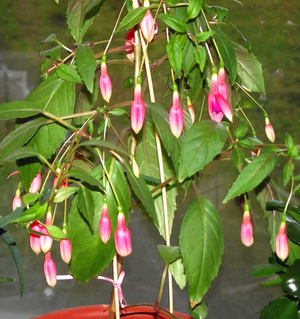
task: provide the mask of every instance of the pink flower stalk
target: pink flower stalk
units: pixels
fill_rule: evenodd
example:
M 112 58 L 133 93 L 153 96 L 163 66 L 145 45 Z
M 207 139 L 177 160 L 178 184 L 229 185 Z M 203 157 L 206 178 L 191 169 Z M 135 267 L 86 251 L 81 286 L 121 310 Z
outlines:
M 131 42 L 126 41 L 125 44 L 125 45 L 127 48 L 125 50 L 126 57 L 132 62 L 134 61 L 134 47 L 132 42 L 134 42 L 134 28 L 131 28 L 127 34 L 126 33 L 125 39 L 130 41 Z
M 38 255 L 41 251 L 41 236 L 33 233 L 30 233 L 29 238 L 30 236 L 30 246 L 33 251 L 34 252 Z M 38 221 L 34 221 L 30 226 L 30 229 L 37 232 L 42 233 L 43 227 Z
M 51 248 L 53 241 L 52 237 L 49 236 L 48 230 L 44 227 L 43 227 L 41 232 L 45 234 L 46 235 L 41 236 L 41 248 L 44 253 L 48 253 Z M 46 221 L 45 225 L 47 226 L 52 225 L 52 215 L 50 211 L 48 211 L 46 215 Z
M 188 95 L 187 98 L 187 107 L 191 117 L 192 123 L 196 122 L 195 121 L 195 112 L 190 99 Z
M 177 89 L 173 91 L 173 104 L 169 111 L 169 122 L 171 131 L 174 136 L 178 138 L 182 132 L 183 130 L 183 111 L 179 103 L 179 95 Z
M 112 84 L 110 78 L 107 73 L 106 58 L 105 54 L 102 58 L 101 69 L 101 73 L 99 81 L 100 92 L 101 92 L 103 99 L 109 103 L 112 93 Z
M 125 222 L 125 217 L 123 213 L 119 211 L 117 221 L 117 227 L 114 238 L 115 240 L 115 247 L 118 254 L 123 257 L 127 256 L 132 253 L 131 239 L 131 235 L 129 229 L 126 227 Z
M 106 198 L 104 198 L 104 201 L 102 209 L 102 213 L 99 224 L 99 231 L 100 237 L 103 243 L 105 244 L 109 241 L 111 234 L 111 222 L 108 215 L 108 209 L 106 201 Z
M 140 131 L 143 125 L 145 114 L 145 105 L 141 98 L 141 87 L 140 80 L 137 80 L 137 83 L 134 90 L 134 99 L 131 105 L 131 126 L 133 130 L 137 135 L 139 131 Z
M 275 133 L 273 127 L 270 123 L 269 119 L 266 115 L 265 120 L 265 132 L 268 139 L 273 143 L 274 143 L 275 139 Z
M 224 115 L 231 121 L 232 121 L 232 111 L 230 106 L 226 99 L 223 97 L 219 91 L 219 87 L 218 76 L 216 73 L 213 73 L 211 80 L 211 91 L 208 96 L 208 108 L 209 114 L 212 120 L 219 122 L 221 121 Z
M 38 172 L 36 176 L 31 183 L 31 185 L 29 189 L 29 193 L 38 193 L 39 189 L 40 191 L 41 183 L 41 174 Z
M 50 252 L 47 252 L 45 255 L 44 266 L 43 264 L 44 270 L 44 272 L 47 284 L 52 287 L 54 287 L 55 286 L 57 281 L 56 272 L 56 266 L 54 262 L 51 257 Z
M 251 246 L 253 243 L 253 230 L 250 218 L 250 213 L 248 209 L 247 208 L 248 205 L 245 204 L 245 209 L 243 217 L 243 222 L 241 226 L 241 239 L 243 244 L 247 247 Z
M 286 233 L 286 221 L 282 222 L 280 226 L 279 231 L 276 238 L 276 253 L 279 258 L 283 261 L 288 257 L 289 253 L 288 239 Z
M 15 197 L 13 199 L 12 205 L 12 209 L 13 211 L 17 208 L 22 206 L 22 200 L 20 196 L 20 188 L 18 187 L 17 191 L 16 189 Z
M 228 101 L 228 89 L 225 80 L 225 70 L 223 66 L 220 67 L 218 74 L 218 89 L 219 93 L 223 96 L 226 101 Z
M 72 254 L 72 246 L 70 240 L 66 238 L 64 238 L 60 240 L 60 251 L 61 257 L 64 262 L 68 264 L 70 262 Z

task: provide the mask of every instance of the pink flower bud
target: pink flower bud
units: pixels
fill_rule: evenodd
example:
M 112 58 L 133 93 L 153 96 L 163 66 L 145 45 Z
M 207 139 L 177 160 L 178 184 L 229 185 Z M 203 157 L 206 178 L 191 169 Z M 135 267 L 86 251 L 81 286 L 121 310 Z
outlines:
M 191 98 L 187 97 L 187 107 L 190 114 L 190 116 L 193 124 L 195 121 L 195 112 L 190 99 Z
M 252 225 L 251 223 L 249 210 L 245 208 L 244 214 L 243 217 L 243 222 L 241 228 L 241 239 L 243 244 L 248 247 L 252 245 L 253 243 L 253 234 L 252 236 L 253 230 Z M 245 206 L 246 208 L 246 205 Z
M 125 45 L 127 48 L 125 50 L 126 57 L 132 62 L 134 61 L 134 47 L 132 42 L 135 42 L 134 41 L 134 28 L 131 28 L 127 34 L 126 33 L 126 37 L 125 35 L 126 40 L 132 41 L 131 42 L 126 41 L 125 44 Z
M 286 233 L 286 223 L 284 222 L 282 222 L 280 226 L 279 231 L 276 238 L 276 253 L 279 258 L 283 261 L 287 258 L 289 254 L 289 250 L 288 239 Z
M 174 136 L 178 138 L 182 132 L 183 130 L 183 111 L 179 103 L 179 95 L 177 90 L 174 90 L 173 95 L 173 104 L 169 111 L 169 122 L 171 131 Z
M 211 91 L 208 96 L 208 108 L 209 114 L 212 120 L 219 122 L 221 121 L 224 115 L 231 121 L 232 121 L 232 111 L 230 106 L 226 99 L 223 97 L 219 91 L 219 87 L 218 76 L 216 73 L 213 73 L 211 80 Z
M 140 24 L 140 28 L 144 37 L 146 41 L 150 43 L 153 39 L 155 33 L 157 33 L 157 25 L 149 9 L 148 9 L 145 15 L 141 21 Z
M 38 255 L 41 251 L 41 236 L 33 233 L 30 233 L 30 246 L 33 251 L 34 252 Z M 41 233 L 43 228 L 43 227 L 38 221 L 34 221 L 30 226 L 30 229 L 37 232 Z
M 131 235 L 129 229 L 126 227 L 125 222 L 125 217 L 124 215 L 121 211 L 118 215 L 117 222 L 117 227 L 114 238 L 115 240 L 115 244 L 116 250 L 119 255 L 123 257 L 127 256 L 132 253 L 131 239 Z
M 131 126 L 133 130 L 136 134 L 140 131 L 143 125 L 145 114 L 145 105 L 141 98 L 141 86 L 138 82 L 135 87 L 134 92 L 134 99 L 131 105 Z
M 64 238 L 60 240 L 60 251 L 61 257 L 64 262 L 68 264 L 70 262 L 72 254 L 72 248 L 70 240 Z
M 14 196 L 12 204 L 12 209 L 13 211 L 17 208 L 22 206 L 22 201 L 20 197 L 20 189 L 18 188 L 15 194 L 15 198 Z
M 55 286 L 57 281 L 56 272 L 56 266 L 54 262 L 51 257 L 50 252 L 47 252 L 45 255 L 44 266 L 43 264 L 44 270 L 44 272 L 47 284 L 52 287 L 54 287 Z
M 274 143 L 275 139 L 275 133 L 272 125 L 271 125 L 268 117 L 265 117 L 265 132 L 268 139 L 273 143 Z
M 100 92 L 101 92 L 103 99 L 109 103 L 112 93 L 112 86 L 110 78 L 107 73 L 106 58 L 104 55 L 102 58 L 101 71 L 101 73 L 99 81 Z
M 64 179 L 60 185 L 57 185 L 58 177 L 55 177 L 54 181 L 53 182 L 53 186 L 55 189 L 59 189 L 68 187 L 69 185 L 66 179 Z
M 29 189 L 29 193 L 36 193 L 40 190 L 41 184 L 41 174 L 38 172 L 36 176 L 31 183 L 31 185 Z
M 43 227 L 41 232 L 45 234 L 44 236 L 41 236 L 41 248 L 44 253 L 48 253 L 51 248 L 53 241 L 52 237 L 49 236 L 48 230 L 44 227 Z M 48 211 L 46 215 L 46 221 L 45 225 L 47 226 L 52 225 L 52 215 L 50 211 Z
M 106 244 L 109 240 L 111 235 L 111 222 L 108 215 L 108 209 L 106 201 L 106 198 L 104 198 L 104 203 L 102 209 L 102 213 L 99 224 L 99 232 L 101 240 Z

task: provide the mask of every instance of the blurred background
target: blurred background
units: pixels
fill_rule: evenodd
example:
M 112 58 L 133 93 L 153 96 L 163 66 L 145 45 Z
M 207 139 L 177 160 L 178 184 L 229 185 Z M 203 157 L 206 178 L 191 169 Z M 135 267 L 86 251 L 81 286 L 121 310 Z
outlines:
M 283 143 L 285 131 L 293 136 L 295 143 L 299 143 L 300 86 L 300 5 L 299 0 L 280 1 L 276 0 L 244 0 L 242 6 L 238 1 L 220 0 L 216 1 L 210 0 L 208 4 L 224 6 L 229 9 L 227 21 L 232 22 L 251 43 L 252 51 L 262 64 L 265 78 L 266 96 L 253 95 L 266 109 L 276 133 L 276 141 Z M 242 215 L 234 200 L 222 205 L 227 189 L 232 185 L 237 173 L 234 167 L 230 168 L 225 160 L 217 163 L 211 163 L 208 170 L 200 174 L 198 186 L 202 194 L 214 203 L 220 215 L 223 227 L 225 242 L 223 261 L 218 275 L 204 299 L 207 306 L 209 319 L 226 318 L 239 318 L 248 319 L 259 318 L 259 313 L 269 302 L 282 294 L 281 287 L 269 288 L 258 287 L 263 279 L 253 278 L 248 275 L 254 265 L 268 262 L 268 257 L 271 253 L 265 219 L 261 210 L 254 198 L 250 196 L 255 221 L 254 230 L 254 245 L 249 248 L 244 247 L 240 240 L 240 227 L 242 220 Z M 60 41 L 69 47 L 74 44 L 66 25 L 66 0 L 61 0 L 58 6 L 54 0 L 0 0 L 0 103 L 24 99 L 30 91 L 41 81 L 40 66 L 44 59 L 35 50 L 36 45 L 45 39 L 51 33 L 55 33 Z M 16 278 L 16 282 L 0 284 L 0 317 L 4 319 L 25 319 L 40 314 L 64 308 L 110 302 L 111 284 L 103 281 L 91 280 L 85 284 L 72 281 L 59 281 L 54 289 L 47 286 L 43 272 L 43 255 L 36 256 L 30 249 L 28 236 L 24 230 L 18 231 L 14 225 L 5 228 L 13 235 L 22 255 L 25 279 L 24 298 L 20 298 L 19 282 L 12 254 L 4 242 L 0 240 L 0 276 L 11 276 Z M 123 284 L 123 294 L 128 304 L 139 303 L 155 303 L 163 266 L 155 246 L 163 242 L 155 228 L 151 226 L 140 211 L 135 210 L 131 215 L 129 227 L 132 234 L 133 253 L 123 261 L 126 274 Z M 88 31 L 84 39 L 92 42 L 109 37 L 115 19 L 121 6 L 121 1 L 107 1 L 96 18 L 94 24 Z M 1 200 L 0 211 L 2 216 L 11 211 L 11 204 L 18 182 L 18 177 L 6 178 L 16 167 L 12 164 L 1 166 L 0 185 Z M 181 291 L 178 287 L 175 291 L 175 310 L 188 312 L 187 288 Z M 267 141 L 264 135 L 264 118 L 260 109 L 252 112 L 251 119 L 258 128 L 257 134 L 263 141 Z M 56 263 L 58 274 L 68 274 L 68 267 L 60 261 L 58 243 L 54 242 L 52 257 Z M 221 28 L 232 40 L 244 45 L 242 38 L 230 25 L 225 25 Z M 178 207 L 173 234 L 178 234 L 181 221 L 186 208 L 183 204 Z M 14 121 L 7 121 L 0 124 L 0 140 L 14 127 Z M 160 71 L 155 79 L 157 87 L 161 85 L 164 71 Z M 106 269 L 103 275 L 111 277 L 111 269 Z M 130 74 L 132 67 L 124 67 L 124 72 Z M 120 76 L 112 70 L 111 77 L 116 79 Z M 159 48 L 153 54 L 153 58 L 159 57 Z M 273 175 L 274 179 L 280 181 L 282 176 Z M 167 307 L 166 293 L 162 305 Z M 127 101 L 133 92 L 129 91 Z M 165 92 L 161 92 L 160 100 Z M 139 271 L 135 272 L 138 264 Z

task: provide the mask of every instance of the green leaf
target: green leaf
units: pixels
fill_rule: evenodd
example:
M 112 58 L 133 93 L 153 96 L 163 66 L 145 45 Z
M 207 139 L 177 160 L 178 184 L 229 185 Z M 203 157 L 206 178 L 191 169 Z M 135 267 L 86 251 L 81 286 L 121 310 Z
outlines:
M 264 287 L 273 287 L 281 285 L 281 281 L 282 281 L 281 277 L 277 276 L 276 277 L 266 281 L 260 284 L 259 285 L 259 286 Z
M 59 203 L 65 200 L 78 191 L 79 188 L 77 187 L 64 187 L 66 188 L 62 188 L 58 189 L 55 195 L 55 197 L 53 201 L 53 203 Z
M 20 125 L 17 129 L 8 134 L 2 141 L 0 145 L 0 160 L 2 160 L 8 156 L 11 153 L 20 148 L 26 143 L 29 141 L 29 140 L 36 132 L 42 125 L 46 123 L 46 119 L 42 117 L 39 117 L 39 118 L 29 121 L 24 124 Z M 35 175 L 31 178 L 30 183 L 31 181 Z
M 299 259 L 294 262 L 294 264 L 289 267 L 286 272 L 282 277 L 282 287 L 285 292 L 292 296 L 296 298 L 300 298 L 300 261 Z
M 290 180 L 292 175 L 292 172 L 291 167 L 289 162 L 288 162 L 284 165 L 283 172 L 283 183 L 285 187 Z
M 58 45 L 50 49 L 42 51 L 40 51 L 40 55 L 50 57 L 48 58 L 52 58 L 58 61 L 61 61 L 61 59 L 60 55 L 62 47 L 61 45 Z
M 222 228 L 218 213 L 212 204 L 206 198 L 195 198 L 190 205 L 184 217 L 180 231 L 179 242 L 189 288 L 189 295 L 190 303 L 192 308 L 197 304 L 201 302 L 204 295 L 210 286 L 212 281 L 216 276 L 221 263 L 221 259 L 223 251 L 223 239 Z
M 168 55 L 169 61 L 176 75 L 180 78 L 181 78 L 182 58 L 182 51 L 181 51 L 179 43 L 176 40 L 176 38 L 171 38 L 173 39 L 170 39 L 166 47 L 166 50 Z
M 23 196 L 22 201 L 25 204 L 23 205 L 29 206 L 30 203 L 34 203 L 41 195 L 41 194 L 28 193 Z
M 0 228 L 4 227 L 6 225 L 12 220 L 17 218 L 25 211 L 26 207 L 25 205 L 21 205 L 23 206 L 19 207 L 13 211 L 6 215 L 2 217 L 0 217 Z
M 298 317 L 297 312 L 298 314 L 298 301 L 290 300 L 289 298 L 285 297 L 281 297 L 269 303 L 270 304 L 263 309 L 263 310 L 260 317 L 262 319 L 297 319 Z
M 116 30 L 115 33 L 125 30 L 127 30 L 133 27 L 139 23 L 143 18 L 145 16 L 146 12 L 149 8 L 145 7 L 140 7 L 135 9 L 134 9 L 127 14 L 122 20 Z
M 180 248 L 177 246 L 171 246 L 161 245 L 157 245 L 157 249 L 160 256 L 163 260 L 165 264 L 168 263 L 170 264 L 181 258 Z
M 53 239 L 58 240 L 62 239 L 67 238 L 67 236 L 61 229 L 54 225 L 47 225 L 49 226 L 45 226 L 49 234 Z
M 230 74 L 231 84 L 234 85 L 236 79 L 237 71 L 237 60 L 235 52 L 233 45 L 231 41 L 227 36 L 227 35 L 217 28 L 215 28 L 214 38 L 216 42 L 222 58 L 224 62 L 225 66 L 229 73 Z
M 57 42 L 57 38 L 55 34 L 53 33 L 52 33 L 44 40 L 40 42 L 42 43 L 53 42 Z
M 265 93 L 264 80 L 262 68 L 261 64 L 253 54 L 248 52 L 248 50 L 238 44 L 234 43 L 234 49 L 237 60 L 237 73 L 241 80 L 241 85 L 249 90 L 256 92 Z
M 189 5 L 187 11 L 188 16 L 188 20 L 192 19 L 198 16 L 201 10 L 202 6 L 202 1 L 196 0 L 191 0 L 189 3 Z
M 154 128 L 152 123 L 145 121 L 142 132 L 138 137 L 137 142 L 135 158 L 139 168 L 140 173 L 154 178 L 160 180 L 159 162 L 157 156 L 157 148 Z M 158 189 L 153 195 L 155 210 L 156 217 L 153 221 L 154 225 L 158 229 L 160 234 L 165 238 L 165 220 L 161 189 Z M 168 187 L 166 187 L 169 228 L 171 232 L 174 217 L 174 213 L 177 207 L 176 204 L 176 198 L 178 194 L 177 189 L 176 180 L 170 182 Z M 164 153 L 162 154 L 162 158 L 164 169 L 164 180 L 166 180 L 175 175 L 175 174 L 168 161 Z M 150 191 L 155 185 L 154 184 L 148 186 Z
M 94 86 L 95 70 L 95 59 L 93 51 L 89 45 L 81 45 L 77 48 L 76 53 L 76 60 L 75 60 L 78 71 L 89 92 L 93 93 Z
M 262 265 L 258 265 L 252 268 L 252 272 L 249 274 L 253 277 L 258 277 L 272 275 L 278 272 L 284 272 L 288 269 L 287 268 L 279 264 L 264 264 Z
M 167 14 L 162 14 L 164 13 L 156 15 L 158 16 L 156 17 L 162 20 L 162 21 L 172 29 L 180 33 L 185 33 L 186 29 L 186 23 L 182 20 L 176 16 L 174 16 Z
M 189 177 L 204 167 L 218 155 L 221 151 L 227 137 L 227 132 L 226 128 L 222 123 L 218 123 L 214 121 L 207 120 L 195 123 L 191 129 L 187 133 L 182 145 L 179 162 L 180 162 L 179 173 L 178 177 L 180 183 L 186 178 Z
M 196 63 L 196 59 L 194 57 L 194 44 L 189 40 L 187 41 L 186 41 L 185 45 L 182 51 L 182 66 L 185 74 L 189 74 L 190 71 L 195 64 Z
M 202 302 L 195 307 L 196 308 L 190 309 L 190 313 L 193 317 L 195 319 L 202 319 L 206 318 L 207 314 L 208 311 L 206 306 L 203 300 Z
M 247 133 L 248 129 L 248 125 L 246 121 L 242 121 L 239 125 L 235 130 L 234 132 L 234 136 L 236 139 L 240 139 L 244 137 Z
M 178 172 L 179 166 L 179 156 L 180 152 L 181 144 L 180 140 L 175 137 L 170 131 L 169 120 L 168 112 L 161 105 L 157 103 L 148 103 L 151 111 L 152 118 L 155 124 L 158 131 L 164 147 L 167 150 L 168 154 L 173 162 L 174 167 L 176 172 Z
M 92 175 L 85 171 L 80 169 L 73 168 L 68 171 L 67 177 L 72 178 L 76 178 L 82 180 L 82 181 L 87 183 L 92 186 L 95 186 L 101 189 L 102 190 L 104 190 L 104 188 L 100 181 L 93 177 Z
M 186 278 L 185 271 L 182 258 L 178 259 L 168 266 L 174 279 L 180 289 L 183 289 L 185 287 L 186 283 Z
M 20 285 L 21 299 L 22 297 L 24 286 L 24 276 L 22 262 L 20 253 L 18 248 L 17 247 L 16 243 L 11 235 L 7 232 L 1 228 L 0 229 L 0 234 L 2 238 L 6 243 L 9 247 L 13 255 L 17 268 L 19 278 L 20 282 Z
M 68 28 L 70 29 L 71 33 L 71 34 L 77 43 L 81 43 L 83 37 L 89 27 L 93 22 L 95 16 L 94 15 L 88 16 L 86 15 L 85 6 L 91 1 L 89 0 L 69 0 L 68 2 L 67 13 L 67 20 Z
M 62 64 L 57 68 L 56 72 L 59 77 L 64 80 L 74 82 L 82 83 L 82 82 L 81 78 L 73 66 L 68 65 L 64 64 Z
M 201 46 L 197 45 L 198 46 L 194 48 L 194 56 L 196 61 L 199 65 L 201 72 L 203 72 L 205 66 L 206 60 L 206 53 L 205 49 Z
M 78 193 L 78 206 L 80 211 L 86 219 L 90 226 L 92 230 L 93 228 L 94 207 L 95 207 L 93 194 L 92 193 L 87 187 L 83 186 L 79 188 Z
M 212 36 L 215 32 L 213 30 L 209 30 L 211 31 L 201 32 L 196 35 L 196 39 L 198 43 L 204 42 Z
M 37 109 L 36 104 L 34 103 L 23 101 L 14 101 L 12 102 L 4 103 L 0 105 L 0 119 L 3 120 L 7 120 L 17 118 L 24 118 L 33 116 L 38 114 L 42 112 L 41 111 Z
M 11 282 L 16 280 L 12 277 L 0 277 L 0 283 Z
M 98 13 L 101 7 L 105 2 L 107 0 L 89 0 L 86 4 L 84 8 L 84 15 L 87 19 L 87 15 L 90 18 Z
M 41 206 L 38 202 L 36 203 L 28 209 L 27 209 L 18 217 L 10 220 L 10 223 L 21 223 L 21 222 L 25 223 L 36 220 L 40 219 L 45 215 L 47 208 L 48 203 L 46 202 Z
M 43 156 L 38 152 L 37 152 L 35 148 L 30 146 L 24 146 L 11 153 L 5 158 L 2 160 L 8 162 L 14 161 L 18 159 L 31 157 L 35 157 L 35 156 L 42 160 L 43 158 Z
M 239 172 L 241 172 L 245 163 L 245 157 L 243 151 L 239 148 L 234 148 L 232 151 L 231 156 L 233 164 L 235 165 Z
M 251 163 L 247 165 L 238 177 L 230 189 L 226 197 L 223 201 L 223 203 L 227 202 L 230 199 L 240 195 L 249 191 L 253 189 L 263 181 L 274 168 L 277 163 L 277 152 L 280 148 L 274 148 L 266 150 L 266 151 L 254 159 Z
M 192 90 L 192 99 L 194 100 L 197 96 L 199 92 L 202 87 L 203 81 L 204 81 L 204 77 L 202 73 L 201 74 L 201 70 L 199 67 L 195 66 L 192 70 L 188 76 L 188 83 Z
M 109 149 L 111 149 L 127 156 L 129 156 L 128 152 L 125 150 L 108 141 L 102 140 L 98 140 L 95 139 L 91 140 L 85 141 L 79 144 L 78 147 L 85 146 L 94 146 L 101 147 Z
M 248 138 L 246 138 L 238 140 L 238 144 L 243 147 L 247 149 L 257 150 L 256 149 L 256 148 L 252 141 Z

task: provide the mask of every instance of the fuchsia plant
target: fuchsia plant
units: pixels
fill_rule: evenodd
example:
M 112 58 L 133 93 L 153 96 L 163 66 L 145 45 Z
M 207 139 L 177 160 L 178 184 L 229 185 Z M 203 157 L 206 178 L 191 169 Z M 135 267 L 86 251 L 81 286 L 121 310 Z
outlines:
M 207 313 L 204 297 L 221 266 L 224 242 L 220 215 L 198 186 L 200 174 L 210 162 L 225 159 L 228 167 L 235 169 L 237 178 L 227 192 L 224 203 L 235 198 L 244 198 L 243 216 L 238 220 L 241 224 L 241 245 L 254 246 L 255 231 L 253 209 L 247 194 L 253 191 L 262 208 L 261 217 L 267 220 L 274 265 L 284 286 L 293 278 L 294 272 L 281 276 L 282 270 L 292 265 L 300 254 L 299 242 L 300 210 L 290 204 L 293 196 L 299 192 L 299 176 L 295 175 L 295 164 L 299 157 L 299 148 L 288 133 L 283 144 L 275 144 L 275 133 L 267 112 L 249 92 L 265 94 L 262 66 L 246 44 L 232 42 L 226 34 L 227 10 L 204 0 L 143 2 L 143 6 L 136 0 L 124 2 L 117 19 L 110 25 L 99 25 L 104 30 L 111 30 L 110 39 L 104 39 L 100 28 L 97 42 L 90 43 L 85 31 L 97 18 L 102 2 L 93 0 L 68 0 L 67 21 L 74 44 L 70 48 L 60 42 L 59 35 L 50 35 L 42 44 L 47 46 L 46 59 L 41 68 L 43 80 L 29 94 L 24 101 L 11 102 L 0 105 L 0 120 L 21 119 L 15 129 L 4 138 L 0 145 L 0 160 L 5 163 L 16 161 L 19 174 L 13 177 L 19 185 L 16 194 L 12 194 L 13 210 L 0 218 L 0 228 L 12 223 L 27 230 L 31 248 L 36 253 L 45 253 L 44 272 L 47 283 L 54 288 L 57 278 L 55 262 L 50 256 L 58 240 L 62 260 L 70 266 L 70 277 L 82 282 L 98 276 L 112 261 L 113 267 L 113 279 L 107 279 L 115 285 L 123 281 L 122 258 L 132 254 L 130 215 L 138 205 L 166 243 L 157 247 L 165 265 L 162 281 L 169 276 L 169 313 L 173 312 L 172 280 L 181 287 L 188 285 L 190 312 L 196 318 L 204 318 Z M 283 183 L 290 194 L 285 201 L 281 200 L 269 175 L 276 168 L 280 155 L 286 162 L 283 169 Z M 178 193 L 186 193 L 186 207 L 178 238 L 171 234 L 173 221 L 176 216 Z M 110 315 L 118 317 L 118 292 L 111 300 Z M 107 65 L 119 67 L 116 76 L 108 76 Z M 163 283 L 154 306 L 158 310 Z M 253 111 L 261 116 L 261 121 L 252 120 Z M 293 298 L 292 305 L 297 309 L 299 300 Z M 160 45 L 159 50 L 152 50 L 152 45 Z M 165 79 L 161 83 L 158 74 Z M 124 67 L 130 74 L 125 76 Z M 55 55 L 58 46 L 60 53 Z

